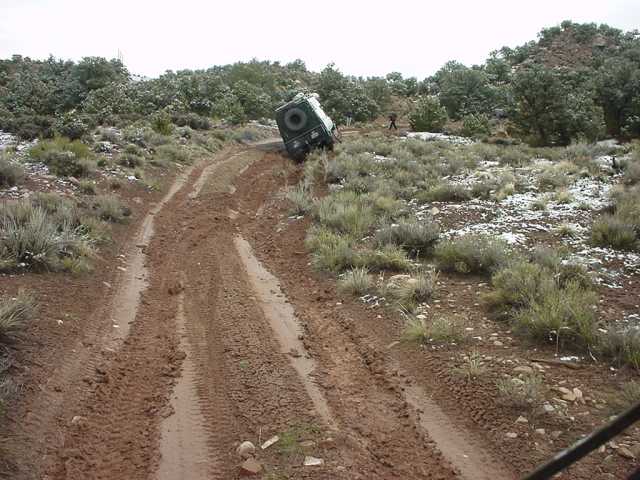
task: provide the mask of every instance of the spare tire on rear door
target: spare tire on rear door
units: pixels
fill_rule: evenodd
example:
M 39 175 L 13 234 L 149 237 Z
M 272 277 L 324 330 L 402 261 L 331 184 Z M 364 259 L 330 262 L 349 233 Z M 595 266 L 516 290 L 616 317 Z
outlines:
M 285 112 L 284 117 L 284 122 L 287 128 L 292 131 L 298 131 L 304 128 L 307 122 L 307 116 L 305 112 L 300 108 L 294 107 Z

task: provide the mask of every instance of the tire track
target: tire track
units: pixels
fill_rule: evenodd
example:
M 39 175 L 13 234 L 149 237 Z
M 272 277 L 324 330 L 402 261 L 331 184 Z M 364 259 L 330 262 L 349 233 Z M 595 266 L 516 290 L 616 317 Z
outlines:
M 32 453 L 22 467 L 18 477 L 28 479 L 43 478 L 41 470 L 50 468 L 49 463 L 57 461 L 55 451 L 66 448 L 64 432 L 75 417 L 80 417 L 74 406 L 94 393 L 96 372 L 113 357 L 114 352 L 121 344 L 136 317 L 141 293 L 147 286 L 148 280 L 143 249 L 153 234 L 154 218 L 182 187 L 195 167 L 191 167 L 176 178 L 163 198 L 145 215 L 131 240 L 123 248 L 128 268 L 107 279 L 117 287 L 104 289 L 104 299 L 83 321 L 82 334 L 66 347 L 63 354 L 56 359 L 56 366 L 49 376 L 50 380 L 40 387 L 40 392 L 32 401 L 25 416 L 20 422 L 21 429 L 14 441 L 16 445 L 26 445 Z M 94 291 L 86 295 L 90 301 Z
M 187 478 L 191 480 L 205 480 L 211 477 L 211 469 L 220 470 L 219 462 L 209 455 L 207 443 L 208 435 L 202 420 L 204 416 L 198 398 L 196 387 L 196 365 L 193 352 L 186 329 L 186 321 L 184 307 L 184 291 L 178 296 L 178 309 L 176 317 L 178 333 L 180 337 L 180 343 L 179 347 L 186 355 L 181 367 L 181 376 L 175 385 L 167 417 L 162 424 L 162 428 L 160 449 L 161 459 L 158 471 L 158 480 L 173 480 L 181 478 Z M 183 272 L 182 278 L 183 283 L 185 276 Z
M 251 247 L 242 237 L 236 236 L 233 241 L 246 271 L 253 289 L 257 295 L 259 304 L 277 339 L 280 344 L 282 353 L 289 354 L 291 363 L 297 372 L 320 417 L 324 420 L 326 424 L 335 429 L 336 425 L 325 397 L 311 377 L 316 369 L 315 361 L 309 357 L 301 340 L 303 332 L 295 316 L 293 308 L 288 302 L 282 293 L 277 279 L 263 267 L 253 254 Z
M 171 224 L 163 223 L 170 210 L 184 202 L 185 192 L 203 170 L 205 163 L 201 162 L 180 175 L 162 200 L 151 210 L 134 238 L 132 248 L 140 249 L 131 254 L 127 270 L 121 276 L 116 296 L 102 308 L 105 314 L 118 328 L 95 334 L 94 343 L 110 353 L 104 358 L 87 356 L 86 363 L 77 358 L 71 358 L 77 368 L 84 367 L 86 374 L 82 378 L 75 375 L 77 388 L 83 390 L 75 395 L 77 405 L 62 429 L 61 446 L 51 445 L 49 451 L 50 461 L 46 469 L 49 479 L 76 479 L 147 478 L 157 460 L 155 450 L 159 437 L 155 424 L 177 371 L 181 358 L 177 348 L 175 329 L 176 298 L 166 295 L 175 267 L 175 259 L 167 258 L 164 251 L 167 239 L 175 241 Z M 162 268 L 153 270 L 151 279 L 147 284 L 145 263 Z M 159 232 L 155 232 L 157 224 L 156 217 L 161 220 Z

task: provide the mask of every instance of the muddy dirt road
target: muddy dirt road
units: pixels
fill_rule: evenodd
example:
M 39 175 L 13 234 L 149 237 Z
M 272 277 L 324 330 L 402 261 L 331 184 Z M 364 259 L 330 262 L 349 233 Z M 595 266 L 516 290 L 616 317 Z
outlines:
M 482 433 L 466 430 L 435 404 L 425 386 L 417 385 L 397 362 L 356 332 L 322 290 L 295 289 L 290 280 L 312 273 L 298 268 L 284 285 L 275 275 L 288 276 L 281 251 L 270 261 L 270 232 L 277 231 L 280 218 L 270 213 L 286 184 L 295 180 L 296 170 L 280 154 L 260 148 L 236 147 L 192 167 L 178 178 L 166 196 L 149 211 L 126 251 L 126 264 L 111 295 L 96 299 L 81 343 L 67 352 L 50 374 L 57 381 L 56 396 L 44 393 L 29 400 L 29 419 L 24 424 L 23 441 L 31 450 L 23 453 L 28 465 L 16 478 L 163 480 L 233 479 L 247 473 L 235 448 L 243 441 L 251 441 L 256 447 L 255 461 L 244 466 L 259 469 L 259 478 L 358 479 L 509 479 L 517 477 L 493 452 L 484 449 Z M 284 255 L 304 265 L 304 249 L 298 241 Z M 264 450 L 260 446 L 276 434 L 280 439 Z M 306 457 L 314 457 L 319 465 L 303 466 Z M 280 274 L 273 269 L 280 262 Z

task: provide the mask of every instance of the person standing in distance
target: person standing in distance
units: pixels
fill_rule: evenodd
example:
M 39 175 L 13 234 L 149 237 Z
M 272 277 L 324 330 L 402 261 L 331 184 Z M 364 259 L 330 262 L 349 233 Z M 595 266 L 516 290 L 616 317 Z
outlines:
M 397 118 L 397 114 L 395 113 L 391 113 L 389 116 L 390 123 L 388 128 L 389 130 L 393 129 L 397 130 L 398 129 L 396 123 Z

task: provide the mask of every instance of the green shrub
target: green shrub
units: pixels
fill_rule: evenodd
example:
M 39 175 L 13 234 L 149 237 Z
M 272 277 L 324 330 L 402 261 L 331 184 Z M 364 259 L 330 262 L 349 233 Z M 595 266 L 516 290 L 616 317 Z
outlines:
M 489 120 L 486 115 L 478 114 L 470 114 L 463 117 L 462 122 L 462 128 L 461 132 L 463 136 L 476 138 L 479 137 L 490 135 Z
M 543 298 L 557 286 L 552 271 L 534 263 L 526 261 L 517 261 L 512 265 L 497 272 L 492 279 L 494 290 L 483 296 L 485 300 L 491 308 L 505 314 L 510 313 L 529 306 L 538 299 Z
M 472 193 L 465 186 L 453 184 L 444 183 L 431 187 L 426 191 L 420 192 L 416 195 L 416 199 L 421 202 L 433 202 L 437 201 L 442 202 L 465 201 L 472 199 Z
M 632 162 L 626 167 L 624 175 L 624 182 L 628 184 L 633 185 L 640 183 L 640 160 L 635 160 L 637 161 Z
M 0 298 L 0 339 L 4 338 L 8 338 L 14 335 L 24 327 L 25 323 L 33 319 L 37 308 L 33 295 L 20 291 L 17 296 L 13 297 L 5 295 Z
M 635 228 L 617 216 L 611 215 L 604 215 L 594 222 L 591 232 L 591 240 L 594 245 L 603 246 L 609 246 L 616 249 L 627 250 L 632 250 L 638 247 L 638 240 Z
M 351 245 L 351 242 L 344 237 L 337 235 L 325 243 L 321 243 L 316 247 L 312 253 L 312 263 L 315 268 L 322 271 L 340 272 L 358 265 L 358 255 Z
M 156 112 L 151 119 L 151 125 L 154 131 L 162 135 L 169 136 L 173 131 L 173 126 L 171 122 L 171 117 L 167 114 L 163 112 Z
M 144 163 L 144 158 L 134 153 L 130 153 L 125 151 L 117 156 L 116 162 L 120 165 L 129 168 L 134 168 L 142 166 Z
M 608 402 L 612 409 L 612 413 L 618 415 L 639 402 L 640 402 L 640 381 L 633 380 L 624 383 L 617 389 L 614 395 L 609 396 Z
M 534 339 L 552 341 L 564 345 L 587 347 L 596 345 L 598 337 L 595 307 L 597 303 L 597 296 L 594 291 L 587 290 L 575 283 L 570 283 L 564 288 L 550 290 L 543 296 L 532 303 L 528 308 L 521 310 L 515 314 L 514 321 L 520 331 Z
M 385 245 L 377 249 L 367 249 L 360 251 L 357 259 L 358 265 L 366 267 L 371 271 L 380 271 L 384 270 L 397 271 L 409 271 L 415 267 L 404 251 L 400 247 L 393 245 Z
M 2 153 L 0 153 L 0 187 L 11 187 L 16 185 L 24 180 L 24 171 L 22 167 L 10 161 L 9 156 Z
M 175 163 L 190 163 L 190 157 L 188 151 L 183 147 L 176 145 L 166 144 L 168 145 L 161 145 L 156 149 L 156 153 L 154 157 L 160 157 Z
M 82 193 L 86 195 L 95 195 L 96 193 L 96 185 L 94 181 L 88 180 L 81 180 L 78 185 L 79 191 Z
M 35 160 L 44 162 L 47 155 L 51 152 L 59 152 L 61 151 L 72 152 L 76 158 L 91 158 L 92 154 L 88 145 L 76 140 L 72 141 L 64 137 L 56 137 L 50 140 L 44 140 L 39 142 L 29 149 L 29 156 Z
M 93 211 L 94 211 L 96 216 L 102 220 L 118 223 L 124 222 L 125 218 L 129 216 L 131 212 L 120 200 L 116 195 L 107 194 L 109 195 L 100 195 L 95 197 L 91 202 Z
M 376 219 L 372 206 L 367 196 L 355 194 L 354 192 L 341 192 L 324 198 L 318 202 L 316 206 L 315 215 L 319 222 L 323 225 L 356 238 L 366 235 L 375 223 Z
M 573 283 L 586 290 L 593 289 L 595 285 L 593 279 L 587 270 L 586 267 L 580 264 L 568 262 L 563 262 L 555 269 L 555 277 L 558 284 L 561 288 L 565 288 L 568 284 Z
M 434 253 L 437 267 L 441 270 L 462 273 L 476 273 L 489 274 L 496 271 L 507 263 L 510 253 L 508 246 L 505 242 L 495 238 L 481 235 L 467 235 L 451 240 L 445 240 L 436 245 Z
M 291 215 L 304 215 L 312 209 L 313 205 L 313 200 L 306 187 L 302 183 L 297 186 L 289 189 L 286 194 L 286 198 L 292 205 L 290 212 Z
M 359 296 L 368 292 L 372 289 L 373 283 L 371 277 L 366 268 L 355 268 L 346 272 L 343 277 L 338 282 L 338 288 L 340 291 Z
M 95 170 L 95 163 L 87 159 L 79 159 L 71 152 L 53 152 L 48 155 L 44 163 L 48 166 L 50 171 L 57 176 L 67 176 L 82 177 L 87 176 Z
M 0 240 L 0 262 L 3 269 L 12 269 L 22 265 L 31 268 L 58 269 L 62 258 L 69 256 L 73 257 L 88 256 L 92 254 L 92 247 L 72 222 L 72 214 L 57 212 L 52 214 L 28 201 L 24 201 L 9 205 L 5 205 L 0 213 L 0 226 L 3 232 L 3 236 Z
M 381 246 L 391 244 L 400 246 L 410 254 L 416 256 L 425 256 L 432 253 L 434 246 L 440 235 L 440 227 L 435 223 L 427 221 L 411 220 L 401 220 L 397 224 L 393 224 L 384 226 L 376 232 L 375 239 L 376 245 Z
M 613 359 L 619 365 L 629 365 L 640 371 L 640 329 L 631 327 L 617 326 L 613 325 L 608 328 L 605 334 L 601 335 L 600 347 L 601 351 L 608 357 Z
M 507 406 L 521 409 L 531 409 L 536 407 L 543 399 L 543 379 L 538 375 L 534 374 L 524 375 L 522 379 L 509 377 L 500 379 L 496 382 L 496 387 L 498 391 L 501 402 Z
M 437 275 L 429 271 L 423 271 L 410 278 L 403 281 L 396 285 L 389 288 L 389 292 L 393 298 L 399 304 L 408 310 L 415 305 L 429 300 L 435 292 L 437 280 Z
M 172 115 L 172 122 L 176 125 L 182 127 L 187 126 L 195 130 L 209 130 L 211 127 L 211 123 L 209 119 L 194 113 L 176 113 Z
M 447 120 L 447 114 L 446 110 L 440 103 L 437 97 L 427 96 L 419 98 L 409 116 L 409 120 L 412 130 L 417 131 L 441 132 Z
M 407 342 L 442 344 L 462 343 L 465 339 L 464 331 L 461 324 L 455 318 L 442 316 L 429 320 L 424 320 L 414 317 L 410 317 L 404 330 L 402 339 Z
M 81 177 L 90 174 L 95 168 L 95 163 L 92 159 L 92 154 L 88 146 L 76 140 L 72 141 L 63 137 L 56 137 L 56 138 L 39 142 L 29 150 L 29 154 L 32 159 L 42 162 L 49 167 L 52 173 L 59 176 L 70 176 Z
M 72 140 L 79 140 L 88 133 L 89 127 L 83 118 L 81 118 L 73 112 L 68 112 L 58 117 L 54 123 L 54 128 L 57 133 Z

